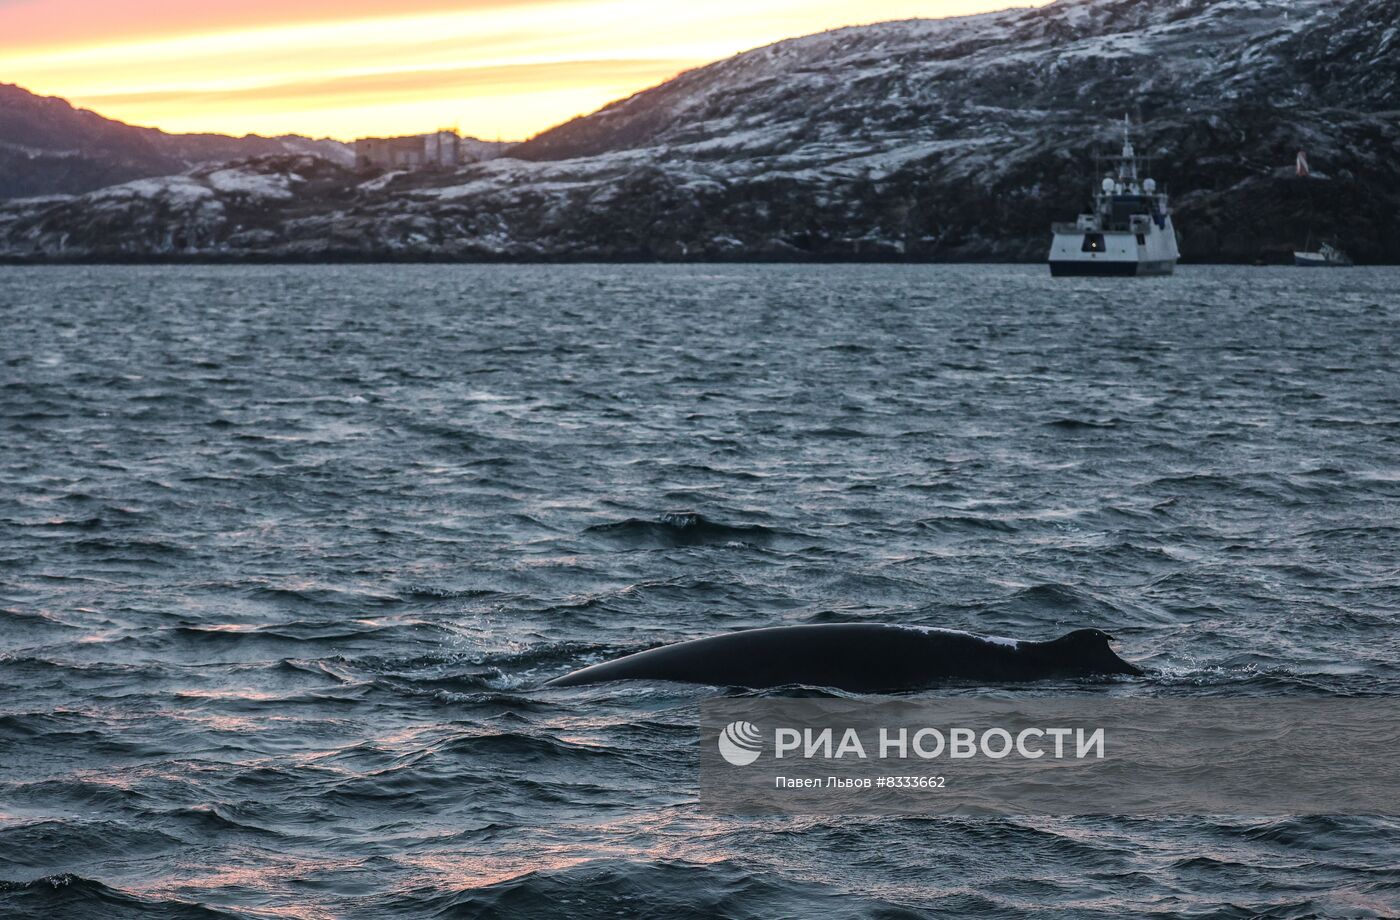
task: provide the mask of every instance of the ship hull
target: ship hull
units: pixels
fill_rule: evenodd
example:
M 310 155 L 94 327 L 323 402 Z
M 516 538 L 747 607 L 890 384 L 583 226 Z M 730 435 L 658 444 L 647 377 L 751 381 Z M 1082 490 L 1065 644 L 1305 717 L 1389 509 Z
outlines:
M 1176 260 L 1138 261 L 1115 261 L 1053 260 L 1049 262 L 1052 277 L 1131 277 L 1164 276 L 1173 274 Z
M 1160 225 L 1151 221 L 1140 233 L 1121 230 L 1080 229 L 1077 225 L 1055 225 L 1048 261 L 1054 277 L 1090 276 L 1109 277 L 1138 277 L 1171 275 L 1179 258 L 1179 251 L 1171 218 L 1167 216 Z

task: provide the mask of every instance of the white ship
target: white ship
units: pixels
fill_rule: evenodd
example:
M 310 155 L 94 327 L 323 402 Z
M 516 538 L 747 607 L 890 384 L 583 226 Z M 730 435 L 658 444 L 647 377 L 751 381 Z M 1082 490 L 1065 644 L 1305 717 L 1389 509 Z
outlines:
M 1171 274 L 1180 256 L 1166 193 L 1158 193 L 1156 181 L 1150 177 L 1139 181 L 1139 160 L 1130 141 L 1130 122 L 1124 118 L 1124 144 L 1120 156 L 1108 159 L 1117 169 L 1102 179 L 1099 191 L 1094 196 L 1093 212 L 1080 215 L 1076 223 L 1057 223 L 1052 226 L 1053 238 L 1049 260 L 1053 276 L 1092 275 L 1138 276 Z

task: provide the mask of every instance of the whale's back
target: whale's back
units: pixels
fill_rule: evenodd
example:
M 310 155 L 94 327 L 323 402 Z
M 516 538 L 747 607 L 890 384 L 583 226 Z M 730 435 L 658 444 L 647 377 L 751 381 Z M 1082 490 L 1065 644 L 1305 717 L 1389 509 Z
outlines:
M 833 624 L 758 629 L 699 639 L 653 649 L 577 671 L 549 682 L 549 686 L 565 687 L 614 680 L 658 680 L 753 688 L 799 685 L 836 688 L 862 694 L 917 689 L 945 680 L 1031 680 L 1026 667 L 1035 663 L 1019 654 L 1018 644 L 1009 640 L 990 640 L 957 631 L 927 630 L 877 624 Z

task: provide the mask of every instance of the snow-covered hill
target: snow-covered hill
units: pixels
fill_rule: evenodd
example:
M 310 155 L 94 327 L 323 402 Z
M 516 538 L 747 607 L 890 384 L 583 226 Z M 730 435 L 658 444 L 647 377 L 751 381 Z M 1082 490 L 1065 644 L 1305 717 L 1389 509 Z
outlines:
M 1338 108 L 1374 111 L 1397 109 L 1396 73 L 1400 57 L 1395 2 L 1309 0 L 1062 0 L 1048 8 L 946 20 L 905 21 L 835 31 L 772 45 L 701 69 L 538 136 L 515 154 L 528 159 L 562 159 L 628 148 L 657 147 L 698 158 L 782 155 L 820 163 L 847 155 L 868 156 L 871 151 L 900 150 L 917 155 L 916 141 L 957 138 L 1000 140 L 1006 132 L 1042 126 L 1046 118 L 1115 119 L 1126 111 L 1150 117 L 1257 101 L 1302 109 Z
M 165 192 L 121 200 L 91 196 L 0 206 L 0 250 L 17 257 L 681 259 L 1037 259 L 1044 256 L 1050 222 L 1078 212 L 1094 179 L 1093 151 L 1117 148 L 1117 124 L 1125 112 L 1139 121 L 1137 150 L 1156 157 L 1155 177 L 1171 186 L 1187 258 L 1242 260 L 1280 256 L 1312 234 L 1336 236 L 1363 261 L 1400 259 L 1400 0 L 1061 0 L 1048 7 L 949 20 L 917 20 L 846 29 L 778 43 L 700 69 L 538 136 L 502 158 L 445 174 L 407 174 L 373 179 L 343 171 L 302 186 L 259 218 L 204 177 L 192 177 L 222 207 L 178 205 Z M 1300 147 L 1330 180 L 1299 180 L 1290 167 Z M 291 176 L 295 161 L 275 157 L 241 167 L 262 175 Z

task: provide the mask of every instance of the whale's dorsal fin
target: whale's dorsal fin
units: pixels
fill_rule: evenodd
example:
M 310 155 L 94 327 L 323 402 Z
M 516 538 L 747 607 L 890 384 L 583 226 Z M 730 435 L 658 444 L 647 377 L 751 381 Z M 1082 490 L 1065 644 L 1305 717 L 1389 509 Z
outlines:
M 1099 673 L 1141 675 L 1143 671 L 1118 656 L 1111 646 L 1114 637 L 1099 629 L 1091 628 L 1076 630 L 1044 644 L 1048 648 L 1052 648 L 1064 655 L 1072 657 L 1079 666 Z

